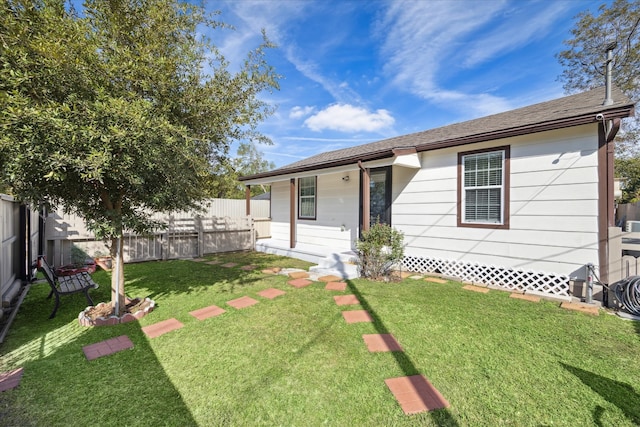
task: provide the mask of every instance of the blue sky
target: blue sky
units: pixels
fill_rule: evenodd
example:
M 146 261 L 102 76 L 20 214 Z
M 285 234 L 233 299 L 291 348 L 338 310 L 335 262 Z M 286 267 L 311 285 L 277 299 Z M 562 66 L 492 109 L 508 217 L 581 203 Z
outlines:
M 259 1 L 206 2 L 208 9 L 221 11 L 219 19 L 235 27 L 235 31 L 217 30 L 213 40 L 232 64 L 242 60 L 247 52 L 260 44 L 262 28 L 278 48 L 268 53 L 268 61 L 282 77 L 279 90 L 262 98 L 277 107 L 277 112 L 258 128 L 273 141 L 273 146 L 259 145 L 265 158 L 279 167 L 324 151 L 339 149 L 492 114 L 563 96 L 562 84 L 557 79 L 562 70 L 554 55 L 564 48 L 562 41 L 568 39 L 578 13 L 588 9 L 595 13 L 602 1 L 540 1 L 498 0 L 474 1 L 457 0 L 437 1 L 347 1 L 281 0 Z

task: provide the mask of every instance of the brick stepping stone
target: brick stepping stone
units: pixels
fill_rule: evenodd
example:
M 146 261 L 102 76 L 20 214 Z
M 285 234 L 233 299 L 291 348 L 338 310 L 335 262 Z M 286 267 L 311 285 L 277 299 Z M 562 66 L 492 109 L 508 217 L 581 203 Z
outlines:
M 184 325 L 175 318 L 173 318 L 143 327 L 142 330 L 149 338 L 154 338 L 160 336 L 164 334 L 183 327 Z
M 577 303 L 567 302 L 562 302 L 560 306 L 562 308 L 570 310 L 579 311 L 588 314 L 595 315 L 599 315 L 598 307 L 594 306 Z
M 262 273 L 267 274 L 277 274 L 283 269 L 280 267 L 269 267 L 271 268 L 264 269 L 263 268 Z
M 447 281 L 443 279 L 434 277 L 428 277 L 424 279 L 425 281 L 429 282 L 442 284 L 447 283 Z
M 484 287 L 481 287 L 473 285 L 466 285 L 461 289 L 482 293 L 488 293 L 489 291 L 489 289 Z
M 302 288 L 307 286 L 313 283 L 313 282 L 304 278 L 300 278 L 292 280 L 291 280 L 287 282 L 287 283 L 296 288 Z
M 338 282 L 342 280 L 342 277 L 340 277 L 333 275 L 326 275 L 328 276 L 323 276 L 318 278 L 318 281 L 327 283 L 332 282 Z
M 242 270 L 247 271 L 251 271 L 257 268 L 257 266 L 253 265 L 246 265 L 239 268 Z
M 292 272 L 288 274 L 289 277 L 293 279 L 297 279 L 308 278 L 309 276 L 310 275 L 306 272 L 298 271 L 300 272 Z
M 528 301 L 533 302 L 539 302 L 541 298 L 537 296 L 533 295 L 524 294 L 516 293 L 511 293 L 509 298 L 519 299 Z
M 449 403 L 433 385 L 422 375 L 415 375 L 402 377 L 386 379 L 385 383 L 400 405 L 406 415 L 414 414 L 449 407 Z
M 193 311 L 188 313 L 199 320 L 204 320 L 208 318 L 220 315 L 227 311 L 215 305 L 212 305 L 207 307 Z
M 258 303 L 259 301 L 247 296 L 245 296 L 227 302 L 226 305 L 227 304 L 237 309 L 241 309 L 244 308 L 249 307 Z
M 230 262 L 228 263 L 222 264 L 221 266 L 226 268 L 230 268 L 234 267 L 238 265 L 237 263 Z
M 204 258 L 193 258 L 195 259 L 191 259 L 191 261 L 198 262 L 202 262 L 207 260 Z
M 335 301 L 337 305 L 355 305 L 360 304 L 360 302 L 355 295 L 341 295 L 339 296 L 334 296 L 334 301 Z
M 23 367 L 6 372 L 0 373 L 0 392 L 3 392 L 15 388 L 20 384 L 24 371 Z
M 83 347 L 83 351 L 88 361 L 89 360 L 93 360 L 97 358 L 113 354 L 123 350 L 133 348 L 133 344 L 126 334 L 118 337 L 113 338 Z
M 372 352 L 385 352 L 404 351 L 400 345 L 397 341 L 392 334 L 366 334 L 362 336 L 369 351 Z
M 354 310 L 350 311 L 343 311 L 342 314 L 345 320 L 348 324 L 364 322 L 373 322 L 373 320 L 369 313 L 365 310 Z
M 258 293 L 258 295 L 259 295 L 265 298 L 272 299 L 285 294 L 286 292 L 283 291 L 275 288 L 269 288 Z
M 217 260 L 214 260 L 206 262 L 206 264 L 213 265 L 217 265 L 222 263 L 222 261 Z
M 346 290 L 347 284 L 344 282 L 329 282 L 325 287 L 326 290 L 329 290 L 342 291 Z

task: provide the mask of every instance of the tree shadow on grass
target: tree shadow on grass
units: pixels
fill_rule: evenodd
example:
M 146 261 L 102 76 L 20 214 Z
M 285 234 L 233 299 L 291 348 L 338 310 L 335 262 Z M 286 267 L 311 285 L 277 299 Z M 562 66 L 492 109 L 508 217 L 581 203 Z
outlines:
M 260 272 L 270 266 L 278 266 L 287 262 L 286 258 L 271 255 L 267 256 L 251 253 L 232 253 L 228 254 L 217 254 L 211 258 L 220 262 L 214 265 L 201 262 L 182 260 L 154 261 L 150 262 L 125 264 L 125 293 L 131 297 L 148 297 L 157 301 L 168 296 L 184 294 L 196 294 L 201 292 L 214 290 L 220 293 L 233 293 L 244 288 L 270 279 Z M 95 276 L 108 288 L 110 284 L 110 275 L 101 272 Z M 149 292 L 145 295 L 137 295 L 138 288 L 144 288 Z M 241 270 L 244 265 L 256 266 L 254 270 Z M 222 265 L 229 262 L 237 263 L 235 267 L 223 267 Z
M 620 409 L 629 420 L 636 425 L 640 425 L 640 394 L 629 384 L 610 379 L 606 377 L 560 362 L 562 366 L 603 398 Z M 597 406 L 594 410 L 593 418 L 596 425 L 602 426 L 602 417 L 605 411 L 601 406 Z
M 346 280 L 348 288 L 357 298 L 363 309 L 367 311 L 372 318 L 374 327 L 379 334 L 392 334 L 385 325 L 383 321 L 354 283 L 350 280 Z M 403 351 L 395 351 L 391 353 L 395 359 L 397 364 L 406 376 L 421 374 L 409 356 Z M 436 424 L 440 426 L 457 426 L 459 425 L 447 408 L 435 410 L 430 412 L 431 417 Z M 423 403 L 428 404 L 428 402 Z
M 166 373 L 137 322 L 114 326 L 89 328 L 80 326 L 77 320 L 77 305 L 82 303 L 82 298 L 64 298 L 57 317 L 50 320 L 46 317 L 50 310 L 51 301 L 46 299 L 48 286 L 35 285 L 21 307 L 12 329 L 0 349 L 0 371 L 23 367 L 24 373 L 20 385 L 15 389 L 0 393 L 0 425 L 38 426 L 95 425 L 105 426 L 138 425 L 176 425 L 193 426 L 197 424 L 186 404 Z M 88 361 L 83 352 L 84 346 L 96 343 L 123 335 L 129 336 L 134 348 Z M 69 316 L 75 309 L 75 316 Z

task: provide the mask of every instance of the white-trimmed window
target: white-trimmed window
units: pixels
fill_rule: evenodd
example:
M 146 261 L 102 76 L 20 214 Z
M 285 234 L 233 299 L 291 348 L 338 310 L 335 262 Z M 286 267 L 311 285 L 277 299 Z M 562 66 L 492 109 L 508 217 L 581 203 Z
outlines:
M 509 147 L 500 147 L 500 149 L 495 149 L 459 154 L 460 181 L 459 186 L 459 207 L 458 224 L 462 226 L 484 226 L 508 228 L 508 205 L 509 201 L 508 182 Z
M 317 195 L 317 180 L 315 176 L 311 177 L 298 178 L 298 219 L 316 219 L 317 205 L 316 207 Z

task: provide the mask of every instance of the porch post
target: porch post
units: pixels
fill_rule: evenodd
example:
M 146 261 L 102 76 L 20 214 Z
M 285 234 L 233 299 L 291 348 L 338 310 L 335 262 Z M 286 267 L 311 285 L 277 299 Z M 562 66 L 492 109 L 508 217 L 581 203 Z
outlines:
M 295 188 L 295 179 L 291 177 L 290 182 L 290 248 L 295 248 L 295 203 L 296 199 Z
M 251 198 L 250 185 L 246 185 L 245 188 L 246 209 L 246 215 L 249 216 L 250 216 L 251 212 Z
M 362 168 L 362 200 L 363 204 L 362 211 L 362 231 L 367 231 L 370 227 L 370 168 Z

